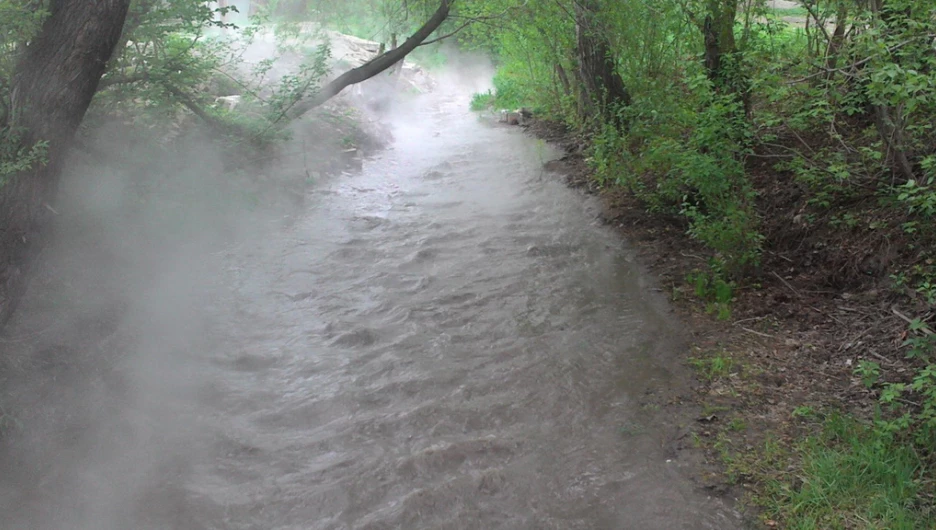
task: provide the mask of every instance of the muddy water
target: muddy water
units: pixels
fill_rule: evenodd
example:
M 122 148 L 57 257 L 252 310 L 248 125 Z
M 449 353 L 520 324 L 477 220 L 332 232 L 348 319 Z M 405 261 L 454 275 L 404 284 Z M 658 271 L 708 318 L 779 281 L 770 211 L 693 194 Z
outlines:
M 81 472 L 67 473 L 71 500 L 9 501 L 4 510 L 25 511 L 22 528 L 358 529 L 727 529 L 739 527 L 732 511 L 691 485 L 671 444 L 682 422 L 664 402 L 686 389 L 678 329 L 618 238 L 594 222 L 596 207 L 543 171 L 542 164 L 558 154 L 517 130 L 485 124 L 467 112 L 465 98 L 446 97 L 407 111 L 410 125 L 397 127 L 394 146 L 365 164 L 362 172 L 326 180 L 311 191 L 305 213 L 274 235 L 225 253 L 205 308 L 207 337 L 199 340 L 201 356 L 168 370 L 174 374 L 154 383 L 167 396 L 146 406 L 151 433 L 128 445 L 83 452 Z M 174 408 L 164 383 L 187 371 L 198 372 L 191 404 Z M 113 430 L 102 429 L 95 447 L 110 447 Z M 144 373 L 158 371 L 160 362 L 150 363 Z M 181 323 L 170 318 L 165 325 L 175 330 Z
M 543 172 L 542 164 L 557 154 L 516 130 L 486 126 L 465 111 L 465 100 L 450 98 L 418 109 L 414 127 L 399 127 L 393 148 L 365 165 L 362 174 L 335 179 L 315 191 L 307 214 L 289 231 L 235 269 L 237 351 L 221 365 L 225 413 L 217 426 L 237 446 L 204 468 L 190 487 L 225 509 L 225 528 L 350 528 L 671 529 L 730 528 L 732 523 L 723 507 L 698 492 L 677 472 L 678 463 L 660 445 L 677 430 L 648 400 L 648 394 L 681 390 L 668 369 L 679 362 L 678 335 L 618 239 L 594 223 L 594 207 Z

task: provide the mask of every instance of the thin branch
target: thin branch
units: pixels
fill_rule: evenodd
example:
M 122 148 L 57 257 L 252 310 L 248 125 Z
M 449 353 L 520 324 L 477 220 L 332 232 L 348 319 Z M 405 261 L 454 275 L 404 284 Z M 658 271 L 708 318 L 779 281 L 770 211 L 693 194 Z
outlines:
M 571 12 L 558 0 L 554 0 L 554 2 L 560 9 L 564 11 L 567 15 L 573 22 L 577 20 L 576 19 L 575 15 Z
M 772 339 L 776 339 L 777 337 L 776 336 L 761 332 L 742 326 L 739 326 L 741 329 L 747 332 L 766 338 Z
M 815 21 L 817 26 L 820 28 L 826 39 L 827 46 L 831 41 L 831 37 L 825 27 L 824 23 L 820 21 L 819 14 L 813 9 L 817 6 L 807 0 L 802 0 L 801 3 L 803 6 L 812 17 Z
M 236 77 L 230 74 L 222 69 L 218 68 L 214 68 L 211 70 L 222 75 L 223 75 L 229 79 L 247 92 L 251 96 L 255 98 L 261 102 L 266 103 L 266 99 L 264 98 L 256 91 L 250 86 L 245 83 Z
M 113 86 L 123 84 L 131 84 L 149 80 L 150 78 L 149 73 L 144 71 L 125 76 L 107 76 L 101 79 L 99 86 L 99 90 Z
M 508 14 L 514 7 L 508 7 L 501 12 L 500 14 L 474 17 L 467 18 L 465 23 L 449 33 L 433 39 L 421 42 L 418 46 L 424 46 L 436 43 L 451 37 L 455 35 L 472 24 L 484 21 L 501 18 Z M 526 2 L 520 6 L 517 6 L 517 8 L 525 6 Z
M 895 315 L 909 324 L 914 324 L 915 321 L 898 310 L 896 306 L 891 308 L 891 312 Z M 922 324 L 922 327 L 919 328 L 919 330 L 926 335 L 933 335 L 934 333 L 926 324 Z
M 800 293 L 786 280 L 778 274 L 777 273 L 772 271 L 772 274 L 776 277 L 787 287 L 798 297 L 801 297 Z
M 863 65 L 875 59 L 884 52 L 866 57 L 849 65 L 832 69 L 824 68 L 820 68 L 818 72 L 804 77 L 786 82 L 787 85 L 798 84 L 822 75 L 837 73 L 841 73 L 848 75 L 845 70 L 851 70 Z M 932 33 L 925 35 L 921 35 L 911 38 L 887 48 L 885 51 L 891 53 L 904 46 L 918 40 L 924 39 L 931 40 L 936 37 L 936 34 Z
M 433 39 L 421 42 L 418 46 L 424 46 L 436 43 L 451 37 L 455 35 L 472 24 L 476 22 L 481 19 L 470 19 L 461 26 L 449 33 Z

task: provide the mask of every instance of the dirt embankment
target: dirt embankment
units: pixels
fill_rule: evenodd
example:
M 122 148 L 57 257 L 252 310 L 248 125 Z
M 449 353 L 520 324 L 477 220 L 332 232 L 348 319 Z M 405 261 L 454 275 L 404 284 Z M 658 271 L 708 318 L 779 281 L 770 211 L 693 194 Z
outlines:
M 679 217 L 649 214 L 635 198 L 620 188 L 599 188 L 584 156 L 588 139 L 571 133 L 558 124 L 538 120 L 527 128 L 530 134 L 563 147 L 567 154 L 547 167 L 561 174 L 569 186 L 603 197 L 602 221 L 618 230 L 638 251 L 643 263 L 657 276 L 695 340 L 687 361 L 698 367 L 701 383 L 696 399 L 703 411 L 692 435 L 695 444 L 708 450 L 712 466 L 700 480 L 706 487 L 740 496 L 747 490 L 758 490 L 758 466 L 738 464 L 747 456 L 755 455 L 768 438 L 789 446 L 816 426 L 801 419 L 801 411 L 837 409 L 865 418 L 875 412 L 877 394 L 866 387 L 854 370 L 863 360 L 880 364 L 882 378 L 892 380 L 909 377 L 915 368 L 902 349 L 909 319 L 931 317 L 919 296 L 895 288 L 887 272 L 913 258 L 898 251 L 902 244 L 898 233 L 869 234 L 858 230 L 807 229 L 800 220 L 806 206 L 790 175 L 779 174 L 760 158 L 752 157 L 747 167 L 757 189 L 766 240 L 762 265 L 736 291 L 727 318 L 720 320 L 696 295 L 686 276 L 706 269 L 712 253 L 686 235 L 686 223 Z

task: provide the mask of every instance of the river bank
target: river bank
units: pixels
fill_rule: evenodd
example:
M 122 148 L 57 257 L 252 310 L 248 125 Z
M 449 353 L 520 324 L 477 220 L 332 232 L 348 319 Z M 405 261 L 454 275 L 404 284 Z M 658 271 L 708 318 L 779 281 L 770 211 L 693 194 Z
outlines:
M 821 480 L 813 466 L 817 457 L 862 459 L 841 450 L 835 436 L 847 443 L 874 445 L 875 432 L 850 423 L 849 417 L 862 421 L 889 418 L 886 408 L 881 417 L 879 381 L 904 381 L 920 364 L 906 355 L 906 340 L 915 337 L 911 322 L 925 322 L 929 315 L 925 301 L 894 286 L 879 269 L 896 263 L 882 264 L 875 244 L 849 234 L 808 234 L 793 220 L 795 203 L 783 190 L 787 176 L 777 174 L 753 158 L 748 170 L 757 175 L 760 211 L 764 212 L 768 237 L 763 262 L 758 271 L 732 293 L 729 311 L 718 310 L 694 282 L 708 267 L 713 254 L 688 236 L 684 217 L 648 214 L 644 205 L 621 188 L 599 186 L 586 159 L 589 140 L 555 123 L 538 120 L 527 127 L 527 133 L 558 145 L 567 155 L 548 166 L 572 187 L 600 198 L 603 207 L 597 219 L 614 229 L 638 250 L 639 258 L 655 276 L 693 337 L 683 361 L 694 368 L 701 385 L 693 400 L 702 410 L 690 435 L 693 445 L 705 449 L 709 468 L 697 477 L 706 488 L 740 499 L 750 519 L 763 527 L 782 527 L 811 508 L 792 507 L 795 495 L 811 495 L 803 482 Z M 862 528 L 857 508 L 854 513 L 830 500 L 820 500 L 818 528 Z M 849 267 L 869 269 L 864 279 L 842 281 Z M 879 495 L 889 501 L 890 492 L 865 491 L 869 498 Z M 829 469 L 848 482 L 849 469 Z M 816 250 L 832 240 L 841 247 Z M 788 240 L 797 238 L 800 246 L 791 251 Z M 873 377 L 861 369 L 875 366 Z

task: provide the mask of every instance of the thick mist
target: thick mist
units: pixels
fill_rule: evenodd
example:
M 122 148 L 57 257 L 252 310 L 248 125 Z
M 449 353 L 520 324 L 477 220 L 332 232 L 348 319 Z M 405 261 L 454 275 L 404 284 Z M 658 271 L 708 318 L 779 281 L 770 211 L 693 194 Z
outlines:
M 171 513 L 172 507 L 155 500 L 199 458 L 200 422 L 196 396 L 205 386 L 204 367 L 218 350 L 207 307 L 218 295 L 217 271 L 224 267 L 223 250 L 257 236 L 273 213 L 247 210 L 226 178 L 220 152 L 196 132 L 171 147 L 158 146 L 155 139 L 117 124 L 95 132 L 90 145 L 95 155 L 77 152 L 70 159 L 56 207 L 55 243 L 45 251 L 27 296 L 3 339 L 9 379 L 3 384 L 18 425 L 7 441 L 2 502 L 8 528 L 147 528 L 140 514 L 156 506 Z
M 195 511 L 186 477 L 216 455 L 218 435 L 209 404 L 226 398 L 215 365 L 239 358 L 239 346 L 217 314 L 238 311 L 231 293 L 241 289 L 242 263 L 231 256 L 256 256 L 265 243 L 316 205 L 307 196 L 321 182 L 355 170 L 365 152 L 396 137 L 412 142 L 434 134 L 412 116 L 433 95 L 392 96 L 385 82 L 376 80 L 350 90 L 324 111 L 341 115 L 358 106 L 351 123 L 333 123 L 313 115 L 292 125 L 290 141 L 237 168 L 230 165 L 230 151 L 194 124 L 185 127 L 171 140 L 148 133 L 146 129 L 115 121 L 86 132 L 67 165 L 55 210 L 55 243 L 44 252 L 26 298 L 0 341 L 5 430 L 0 465 L 0 505 L 4 528 L 92 530 L 201 527 L 195 520 L 225 520 L 224 508 L 206 503 Z M 480 90 L 490 75 L 489 64 L 451 52 L 451 68 L 432 75 L 434 90 L 465 92 Z M 276 48 L 260 42 L 248 51 L 249 61 L 268 59 Z M 286 60 L 276 73 L 281 77 L 292 64 Z M 357 145 L 349 149 L 348 138 L 357 134 Z

